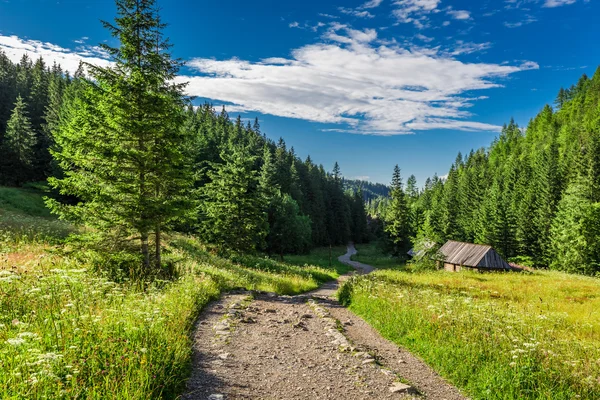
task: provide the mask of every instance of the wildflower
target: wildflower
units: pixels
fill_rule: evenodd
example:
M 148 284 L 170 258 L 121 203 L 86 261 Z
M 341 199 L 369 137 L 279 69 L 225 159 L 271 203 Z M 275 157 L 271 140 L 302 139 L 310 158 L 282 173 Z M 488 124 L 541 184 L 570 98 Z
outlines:
M 12 338 L 5 341 L 9 344 L 16 347 L 21 345 L 25 343 L 25 340 L 21 338 Z

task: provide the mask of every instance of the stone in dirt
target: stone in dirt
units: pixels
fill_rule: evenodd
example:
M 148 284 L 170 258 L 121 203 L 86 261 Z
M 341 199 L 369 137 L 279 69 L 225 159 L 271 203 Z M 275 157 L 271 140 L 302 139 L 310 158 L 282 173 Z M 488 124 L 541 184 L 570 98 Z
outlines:
M 390 392 L 395 393 L 407 393 L 414 390 L 413 389 L 410 385 L 402 384 L 404 383 L 395 382 L 392 387 L 389 388 Z
M 208 400 L 224 400 L 224 395 L 220 394 L 211 394 L 208 398 Z

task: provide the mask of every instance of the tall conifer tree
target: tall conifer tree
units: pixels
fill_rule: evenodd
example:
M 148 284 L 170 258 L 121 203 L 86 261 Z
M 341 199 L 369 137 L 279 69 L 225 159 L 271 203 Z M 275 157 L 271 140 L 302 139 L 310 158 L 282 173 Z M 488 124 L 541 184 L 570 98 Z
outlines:
M 84 92 L 77 101 L 76 110 L 55 135 L 57 148 L 54 153 L 65 173 L 64 179 L 50 179 L 51 184 L 65 194 L 76 196 L 82 201 L 74 206 L 63 206 L 50 202 L 54 211 L 67 218 L 77 218 L 101 230 L 117 231 L 123 237 L 137 233 L 144 270 L 150 270 L 149 238 L 153 234 L 155 249 L 155 266 L 161 266 L 161 233 L 188 210 L 186 192 L 191 183 L 186 148 L 188 133 L 183 130 L 185 98 L 183 94 L 183 85 L 172 83 L 181 63 L 172 59 L 168 51 L 170 45 L 163 35 L 164 24 L 160 22 L 154 0 L 116 0 L 118 14 L 114 24 L 103 22 L 104 26 L 120 41 L 120 47 L 101 46 L 112 56 L 114 67 L 87 66 L 92 79 L 86 83 Z

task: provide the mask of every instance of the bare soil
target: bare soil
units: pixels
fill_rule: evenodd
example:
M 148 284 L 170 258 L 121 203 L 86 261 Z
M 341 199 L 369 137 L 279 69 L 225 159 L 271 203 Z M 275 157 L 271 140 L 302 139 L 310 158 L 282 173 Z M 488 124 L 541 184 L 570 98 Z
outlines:
M 332 283 L 306 295 L 290 297 L 264 293 L 235 292 L 227 295 L 209 305 L 198 320 L 194 338 L 193 370 L 183 399 L 286 399 L 441 399 L 453 400 L 465 398 L 459 391 L 441 378 L 425 364 L 407 351 L 384 339 L 364 321 L 338 304 L 334 297 L 338 283 Z M 349 252 L 339 260 L 347 262 L 363 273 L 373 271 L 372 267 L 348 260 L 355 247 L 349 245 Z

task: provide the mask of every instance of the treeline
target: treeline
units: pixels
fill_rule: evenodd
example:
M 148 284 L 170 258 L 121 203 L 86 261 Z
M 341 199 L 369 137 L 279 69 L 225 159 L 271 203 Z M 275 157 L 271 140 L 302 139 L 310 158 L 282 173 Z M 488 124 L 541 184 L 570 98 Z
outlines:
M 390 188 L 386 185 L 378 183 L 373 183 L 368 181 L 362 180 L 358 180 L 344 179 L 344 188 L 347 190 L 355 191 L 361 188 L 365 202 L 369 202 L 377 200 L 381 198 L 389 197 L 390 192 Z
M 362 190 L 345 190 L 339 164 L 330 173 L 309 158 L 301 160 L 282 138 L 276 144 L 262 133 L 258 121 L 244 123 L 240 117 L 232 122 L 224 108 L 219 114 L 208 104 L 195 108 L 184 94 L 185 85 L 173 83 L 181 64 L 171 57 L 154 1 L 136 2 L 116 0 L 118 15 L 114 23 L 104 22 L 105 27 L 120 40 L 120 47 L 101 46 L 112 56 L 114 66 L 106 68 L 84 64 L 72 79 L 56 65 L 49 69 L 41 58 L 33 63 L 25 56 L 17 66 L 0 53 L 0 144 L 3 156 L 0 168 L 0 184 L 15 185 L 46 179 L 60 195 L 59 200 L 49 199 L 47 204 L 61 217 L 91 227 L 84 234 L 98 243 L 109 243 L 113 252 L 121 251 L 132 243 L 138 243 L 138 254 L 145 269 L 162 267 L 162 235 L 172 230 L 197 235 L 220 248 L 246 252 L 263 251 L 273 254 L 304 252 L 315 246 L 346 244 L 350 239 L 360 243 L 368 238 Z
M 26 54 L 18 64 L 14 64 L 4 53 L 0 51 L 0 155 L 0 184 L 17 186 L 28 181 L 39 181 L 44 180 L 53 173 L 53 164 L 49 149 L 52 144 L 52 132 L 57 126 L 60 109 L 65 89 L 71 83 L 71 78 L 55 63 L 51 68 L 41 58 L 33 62 Z
M 427 240 L 442 243 L 449 239 L 493 245 L 504 257 L 522 264 L 593 275 L 600 272 L 600 68 L 591 80 L 585 75 L 570 89 L 561 89 L 554 108 L 548 105 L 523 130 L 512 121 L 502 129 L 501 133 L 488 149 L 473 150 L 465 157 L 458 155 L 445 180 L 436 176 L 426 181 L 425 186 L 414 201 L 409 201 L 410 222 L 407 229 L 411 236 L 422 242 Z

